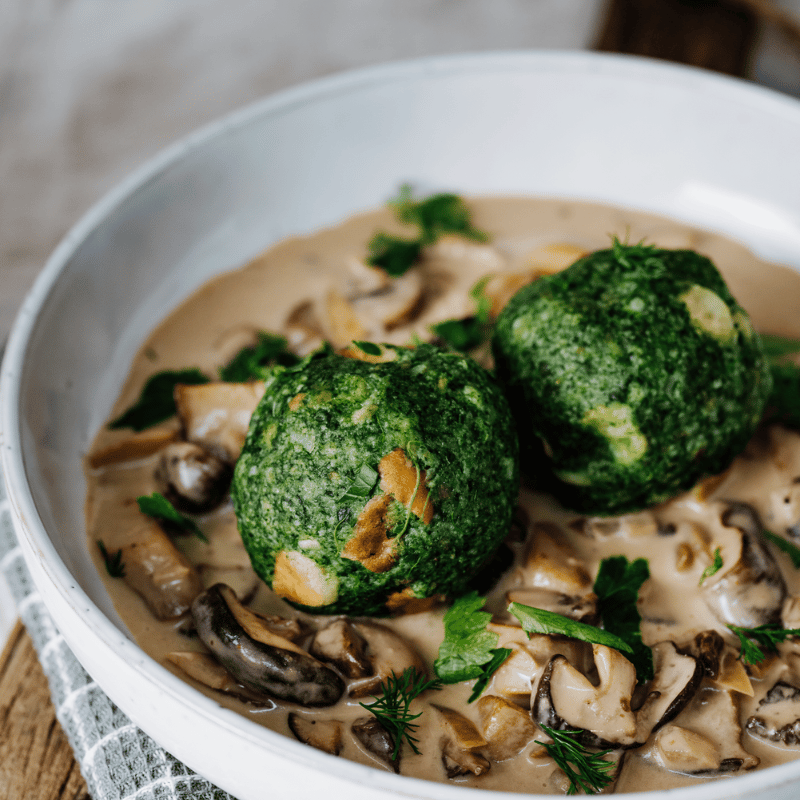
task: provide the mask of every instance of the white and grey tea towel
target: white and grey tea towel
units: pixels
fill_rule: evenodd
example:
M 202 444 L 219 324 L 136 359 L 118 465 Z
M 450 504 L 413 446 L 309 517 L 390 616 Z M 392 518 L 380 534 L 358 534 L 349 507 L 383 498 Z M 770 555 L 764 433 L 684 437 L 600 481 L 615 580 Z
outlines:
M 168 753 L 128 719 L 86 672 L 71 651 L 46 610 L 29 573 L 14 531 L 6 491 L 0 474 L 0 569 L 5 575 L 17 604 L 20 617 L 31 637 L 48 680 L 57 717 L 67 735 L 93 800 L 235 800 L 230 795 L 196 774 Z

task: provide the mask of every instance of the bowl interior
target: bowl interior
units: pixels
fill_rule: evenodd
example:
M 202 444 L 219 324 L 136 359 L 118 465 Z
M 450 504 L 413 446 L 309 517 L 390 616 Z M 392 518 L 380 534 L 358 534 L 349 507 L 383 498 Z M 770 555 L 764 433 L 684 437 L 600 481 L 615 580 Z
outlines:
M 29 540 L 42 553 L 50 577 L 64 597 L 79 596 L 91 614 L 122 627 L 88 557 L 84 531 L 84 490 L 81 457 L 107 414 L 143 335 L 172 307 L 213 274 L 236 267 L 279 238 L 320 228 L 386 201 L 406 181 L 423 190 L 450 190 L 465 194 L 530 194 L 602 201 L 658 213 L 734 236 L 762 256 L 800 268 L 800 182 L 785 177 L 800 174 L 800 103 L 748 85 L 693 70 L 635 59 L 577 53 L 519 53 L 442 58 L 376 68 L 325 80 L 268 99 L 188 138 L 155 159 L 90 211 L 57 250 L 25 304 L 11 340 L 3 374 L 4 467 Z

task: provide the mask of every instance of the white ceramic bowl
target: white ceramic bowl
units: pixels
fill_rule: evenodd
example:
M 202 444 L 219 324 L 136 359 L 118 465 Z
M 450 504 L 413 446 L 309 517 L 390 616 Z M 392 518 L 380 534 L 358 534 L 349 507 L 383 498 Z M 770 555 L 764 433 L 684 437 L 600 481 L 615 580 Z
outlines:
M 585 53 L 532 52 L 435 58 L 356 71 L 280 93 L 197 133 L 162 153 L 95 206 L 59 245 L 23 306 L 10 341 L 2 373 L 3 465 L 24 554 L 46 604 L 76 655 L 109 695 L 137 723 L 176 756 L 242 800 L 273 797 L 424 798 L 462 800 L 477 791 L 407 779 L 328 756 L 221 709 L 146 656 L 127 636 L 89 559 L 84 535 L 82 453 L 105 418 L 140 340 L 164 314 L 210 276 L 238 266 L 277 239 L 335 223 L 354 212 L 379 206 L 407 180 L 424 189 L 450 189 L 469 194 L 522 193 L 604 201 L 659 213 L 735 236 L 763 256 L 800 267 L 800 103 L 742 82 L 663 63 Z M 676 800 L 724 798 L 795 798 L 800 790 L 799 762 L 668 794 Z

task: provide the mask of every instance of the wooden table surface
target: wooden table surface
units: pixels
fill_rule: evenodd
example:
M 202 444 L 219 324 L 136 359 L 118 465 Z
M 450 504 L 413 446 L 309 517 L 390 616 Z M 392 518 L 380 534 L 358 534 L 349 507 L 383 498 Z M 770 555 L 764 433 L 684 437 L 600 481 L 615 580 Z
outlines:
M 50 700 L 48 683 L 39 663 L 30 638 L 21 623 L 17 623 L 0 658 L 0 799 L 5 800 L 91 800 L 69 744 L 55 716 L 55 710 Z
M 0 800 L 90 800 L 87 788 L 52 706 L 48 686 L 30 639 L 21 624 L 17 624 L 0 659 Z M 612 0 L 598 34 L 597 49 L 657 57 L 710 68 L 734 75 L 744 75 L 761 12 L 769 14 L 771 5 L 761 0 Z M 773 15 L 771 21 L 786 28 L 792 39 L 800 43 L 798 29 L 779 15 Z

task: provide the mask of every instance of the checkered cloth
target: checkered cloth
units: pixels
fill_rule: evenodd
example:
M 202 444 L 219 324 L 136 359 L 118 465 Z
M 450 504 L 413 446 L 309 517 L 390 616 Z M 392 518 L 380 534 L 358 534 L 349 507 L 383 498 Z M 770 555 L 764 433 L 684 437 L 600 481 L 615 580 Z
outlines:
M 67 736 L 94 800 L 234 800 L 230 795 L 199 776 L 164 750 L 136 726 L 111 701 L 78 662 L 48 614 L 32 580 L 16 538 L 5 488 L 0 479 L 0 568 L 8 582 L 17 603 L 19 614 L 31 637 L 48 680 L 57 717 Z

